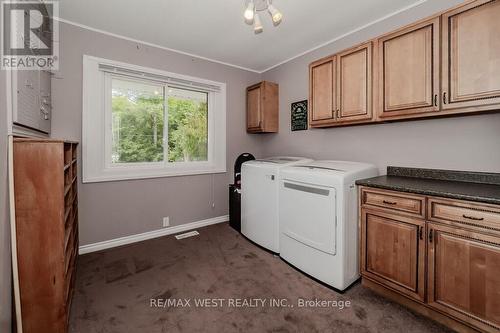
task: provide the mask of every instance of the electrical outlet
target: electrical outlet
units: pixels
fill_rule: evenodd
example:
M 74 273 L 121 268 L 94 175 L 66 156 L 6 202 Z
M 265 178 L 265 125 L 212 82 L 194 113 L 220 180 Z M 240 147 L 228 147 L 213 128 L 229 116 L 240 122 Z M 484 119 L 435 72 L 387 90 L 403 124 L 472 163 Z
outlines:
M 163 217 L 163 227 L 167 227 L 170 226 L 170 223 L 168 215 L 167 217 Z

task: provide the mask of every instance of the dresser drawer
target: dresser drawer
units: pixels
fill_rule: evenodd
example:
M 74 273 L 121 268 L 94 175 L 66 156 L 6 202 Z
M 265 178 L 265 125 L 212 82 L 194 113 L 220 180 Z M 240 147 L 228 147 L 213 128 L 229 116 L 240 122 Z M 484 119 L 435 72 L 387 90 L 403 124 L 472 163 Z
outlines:
M 428 219 L 431 221 L 460 226 L 466 226 L 469 228 L 484 231 L 488 230 L 496 233 L 500 233 L 500 206 L 485 204 L 467 202 L 463 201 L 435 198 L 429 198 L 429 206 Z
M 425 197 L 398 192 L 368 188 L 361 188 L 361 201 L 363 206 L 372 207 L 381 207 L 404 214 L 425 218 Z

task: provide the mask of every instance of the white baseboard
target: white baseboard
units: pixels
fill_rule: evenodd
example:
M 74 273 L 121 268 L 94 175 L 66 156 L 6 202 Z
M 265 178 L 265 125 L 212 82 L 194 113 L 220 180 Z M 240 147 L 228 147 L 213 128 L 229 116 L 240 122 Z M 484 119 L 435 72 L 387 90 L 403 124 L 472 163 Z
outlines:
M 98 251 L 111 248 L 129 244 L 151 239 L 182 232 L 215 224 L 229 221 L 229 215 L 212 218 L 203 220 L 170 227 L 133 235 L 127 236 L 105 241 L 79 246 L 79 253 L 80 255 Z

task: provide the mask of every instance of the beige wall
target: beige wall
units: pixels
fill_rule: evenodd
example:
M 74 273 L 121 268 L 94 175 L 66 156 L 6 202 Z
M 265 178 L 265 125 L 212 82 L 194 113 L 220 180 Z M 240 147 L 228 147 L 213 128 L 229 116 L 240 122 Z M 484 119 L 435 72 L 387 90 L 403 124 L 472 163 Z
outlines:
M 254 73 L 144 45 L 90 31 L 66 24 L 61 24 L 60 71 L 53 80 L 53 101 L 54 107 L 52 125 L 53 137 L 68 138 L 81 141 L 82 93 L 82 58 L 84 54 L 135 64 L 227 83 L 227 173 L 223 174 L 165 178 L 84 184 L 80 184 L 79 195 L 80 241 L 82 245 L 148 231 L 161 228 L 162 217 L 169 216 L 171 225 L 176 225 L 228 214 L 228 203 L 227 186 L 232 180 L 232 170 L 234 161 L 241 152 L 247 151 L 257 155 L 261 155 L 263 137 L 245 134 L 245 87 L 259 81 L 260 75 Z M 215 208 L 210 207 L 213 194 L 215 204 Z
M 7 119 L 6 102 L 5 72 L 0 69 L 0 332 L 10 332 L 11 322 L 11 263 L 10 240 L 10 228 L 8 214 L 8 198 L 7 165 Z
M 463 1 L 441 0 L 443 1 L 428 1 L 416 8 L 376 24 L 278 67 L 263 74 L 264 79 L 278 83 L 280 87 L 280 134 L 267 137 L 264 147 L 264 155 L 278 154 L 303 155 L 318 159 L 336 159 L 371 162 L 377 165 L 381 173 L 385 173 L 386 166 L 390 165 L 482 171 L 500 172 L 500 114 L 481 115 L 441 119 L 424 120 L 327 129 L 315 129 L 291 133 L 290 128 L 290 103 L 308 98 L 308 63 L 360 43 L 453 6 Z

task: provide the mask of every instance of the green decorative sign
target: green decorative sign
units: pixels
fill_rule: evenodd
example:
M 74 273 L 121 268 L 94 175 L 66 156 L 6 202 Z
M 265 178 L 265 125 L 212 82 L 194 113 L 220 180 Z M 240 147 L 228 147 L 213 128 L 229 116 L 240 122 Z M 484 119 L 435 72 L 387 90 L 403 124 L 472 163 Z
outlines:
M 297 102 L 291 104 L 291 131 L 308 130 L 308 108 L 307 110 L 308 100 Z

